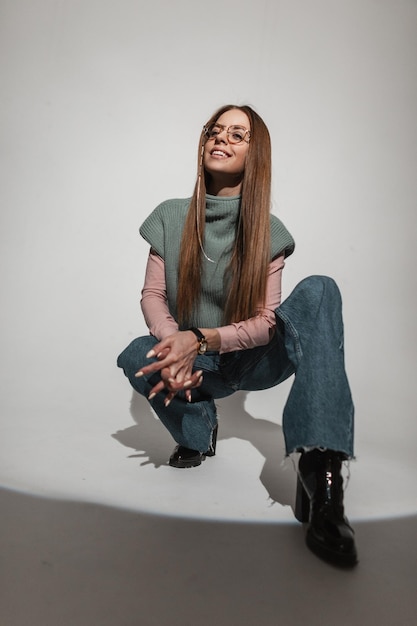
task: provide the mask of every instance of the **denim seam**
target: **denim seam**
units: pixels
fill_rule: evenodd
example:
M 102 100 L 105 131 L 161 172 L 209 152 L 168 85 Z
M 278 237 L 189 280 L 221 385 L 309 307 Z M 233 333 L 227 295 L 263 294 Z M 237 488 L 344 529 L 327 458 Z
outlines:
M 201 402 L 201 413 L 209 427 L 212 429 L 214 428 L 215 424 L 212 424 L 209 414 L 207 410 L 204 402 Z M 217 410 L 216 410 L 215 415 L 217 421 Z M 216 404 L 214 405 L 216 409 L 217 409 Z
M 301 359 L 303 355 L 301 344 L 299 339 L 299 335 L 296 329 L 289 318 L 285 314 L 280 311 L 276 313 L 284 322 L 286 331 L 289 329 L 295 344 L 295 348 L 298 358 Z

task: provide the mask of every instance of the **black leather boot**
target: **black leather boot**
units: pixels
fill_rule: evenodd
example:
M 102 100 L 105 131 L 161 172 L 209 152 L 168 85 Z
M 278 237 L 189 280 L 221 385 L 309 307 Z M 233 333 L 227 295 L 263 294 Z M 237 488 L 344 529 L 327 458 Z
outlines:
M 336 565 L 347 567 L 352 567 L 358 562 L 354 537 L 354 532 L 344 514 L 343 497 L 343 479 L 341 473 L 342 461 L 348 458 L 342 453 L 329 450 L 322 451 L 315 449 L 307 452 L 302 452 L 299 462 L 295 516 L 301 522 L 308 522 L 306 537 L 307 546 L 319 557 Z
M 169 460 L 169 465 L 178 468 L 189 468 L 199 466 L 206 457 L 215 455 L 217 439 L 218 426 L 216 425 L 212 433 L 212 441 L 210 447 L 206 452 L 202 453 L 197 450 L 192 449 L 179 445 L 176 446 Z

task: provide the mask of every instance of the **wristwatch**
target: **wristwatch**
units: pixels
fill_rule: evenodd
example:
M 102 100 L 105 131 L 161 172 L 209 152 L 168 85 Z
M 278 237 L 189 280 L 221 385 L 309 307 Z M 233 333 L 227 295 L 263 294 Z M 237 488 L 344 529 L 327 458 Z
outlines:
M 193 327 L 188 329 L 189 330 L 193 332 L 196 336 L 198 340 L 199 344 L 197 351 L 198 354 L 201 355 L 205 354 L 207 352 L 208 346 L 206 338 L 203 334 L 198 328 Z

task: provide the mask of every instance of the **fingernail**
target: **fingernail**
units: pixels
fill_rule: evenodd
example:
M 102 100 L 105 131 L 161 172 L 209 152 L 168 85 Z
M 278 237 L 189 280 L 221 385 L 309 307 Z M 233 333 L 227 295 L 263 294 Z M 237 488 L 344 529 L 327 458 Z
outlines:
M 166 399 L 164 403 L 167 408 L 171 402 L 171 400 L 167 399 Z
M 135 377 L 139 378 L 139 377 L 143 376 L 143 372 L 141 371 L 137 372 L 137 374 L 136 372 Z
M 153 349 L 151 350 L 146 354 L 146 358 L 151 358 L 155 356 L 155 352 Z
M 148 400 L 152 400 L 156 395 L 156 393 L 152 393 L 148 396 Z
M 203 370 L 198 370 L 196 373 L 197 376 L 200 377 L 202 376 L 203 372 Z
M 168 378 L 168 382 L 172 383 L 170 384 L 175 383 L 175 379 L 173 378 Z
M 189 387 L 192 383 L 193 382 L 189 380 L 187 381 L 183 384 L 183 387 Z

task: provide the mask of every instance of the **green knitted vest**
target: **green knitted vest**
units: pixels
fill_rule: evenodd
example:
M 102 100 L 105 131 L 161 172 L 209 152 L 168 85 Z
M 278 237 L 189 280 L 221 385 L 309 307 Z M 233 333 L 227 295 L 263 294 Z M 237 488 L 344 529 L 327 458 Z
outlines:
M 206 222 L 204 244 L 204 250 L 213 263 L 203 258 L 202 285 L 200 300 L 196 305 L 191 325 L 206 328 L 214 328 L 222 325 L 225 299 L 224 279 L 225 271 L 229 263 L 235 237 L 236 224 L 240 206 L 240 196 L 222 197 L 206 195 Z M 140 234 L 164 260 L 168 303 L 171 315 L 177 320 L 176 299 L 180 246 L 184 223 L 191 198 L 167 200 L 155 208 L 140 228 Z M 293 253 L 294 247 L 293 238 L 279 219 L 271 213 L 271 247 L 271 260 L 284 250 L 286 257 Z

